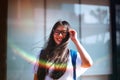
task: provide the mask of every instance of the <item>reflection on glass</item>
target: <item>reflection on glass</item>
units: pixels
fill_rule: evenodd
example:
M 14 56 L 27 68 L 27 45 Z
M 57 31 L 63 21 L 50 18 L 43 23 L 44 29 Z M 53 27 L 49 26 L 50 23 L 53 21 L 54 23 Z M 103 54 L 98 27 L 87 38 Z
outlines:
M 91 75 L 92 74 L 110 74 L 112 73 L 111 69 L 112 71 L 111 64 L 112 59 L 111 56 L 111 38 L 110 33 L 112 32 L 110 32 L 109 11 L 109 7 L 107 6 L 88 5 L 81 5 L 81 25 L 80 29 L 81 33 L 80 38 L 81 41 L 84 45 L 88 51 L 92 56 L 94 59 L 94 65 L 91 70 L 90 68 L 89 74 Z

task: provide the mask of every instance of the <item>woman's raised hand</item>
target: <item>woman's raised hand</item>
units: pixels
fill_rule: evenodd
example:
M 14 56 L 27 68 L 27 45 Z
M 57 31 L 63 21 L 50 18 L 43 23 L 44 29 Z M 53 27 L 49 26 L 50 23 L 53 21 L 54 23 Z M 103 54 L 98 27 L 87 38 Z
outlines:
M 73 42 L 77 40 L 77 33 L 74 29 L 70 29 L 69 31 L 70 37 Z

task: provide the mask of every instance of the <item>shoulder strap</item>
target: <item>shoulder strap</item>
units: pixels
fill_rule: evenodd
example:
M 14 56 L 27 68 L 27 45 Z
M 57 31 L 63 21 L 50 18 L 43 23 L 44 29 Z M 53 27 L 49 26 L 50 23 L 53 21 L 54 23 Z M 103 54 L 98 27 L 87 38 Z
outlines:
M 76 64 L 77 52 L 73 50 L 70 50 L 71 57 L 73 68 L 73 79 L 76 80 Z

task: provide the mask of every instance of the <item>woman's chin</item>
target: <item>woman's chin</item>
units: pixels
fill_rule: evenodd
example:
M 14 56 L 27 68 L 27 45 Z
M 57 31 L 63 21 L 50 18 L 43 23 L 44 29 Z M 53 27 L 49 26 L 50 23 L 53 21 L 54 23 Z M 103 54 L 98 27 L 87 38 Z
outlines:
M 60 45 L 61 42 L 58 42 L 55 44 Z

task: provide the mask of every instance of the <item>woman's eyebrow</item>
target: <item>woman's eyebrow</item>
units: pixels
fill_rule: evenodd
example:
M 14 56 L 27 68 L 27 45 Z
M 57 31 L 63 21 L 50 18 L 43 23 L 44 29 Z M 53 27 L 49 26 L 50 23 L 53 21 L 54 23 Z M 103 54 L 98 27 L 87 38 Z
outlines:
M 57 31 L 68 31 L 66 30 L 58 30 L 60 29 L 56 30 Z

